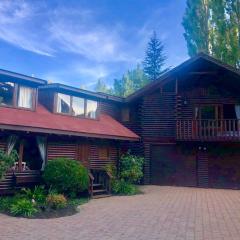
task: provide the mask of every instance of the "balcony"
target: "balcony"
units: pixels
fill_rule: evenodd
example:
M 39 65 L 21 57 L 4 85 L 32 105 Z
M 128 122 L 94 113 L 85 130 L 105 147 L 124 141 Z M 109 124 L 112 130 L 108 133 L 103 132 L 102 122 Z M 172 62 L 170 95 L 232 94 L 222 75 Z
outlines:
M 176 139 L 185 141 L 183 140 L 189 141 L 193 140 L 198 141 L 240 141 L 240 120 L 232 119 L 227 119 L 215 120 L 206 119 L 202 120 L 177 120 L 176 125 Z

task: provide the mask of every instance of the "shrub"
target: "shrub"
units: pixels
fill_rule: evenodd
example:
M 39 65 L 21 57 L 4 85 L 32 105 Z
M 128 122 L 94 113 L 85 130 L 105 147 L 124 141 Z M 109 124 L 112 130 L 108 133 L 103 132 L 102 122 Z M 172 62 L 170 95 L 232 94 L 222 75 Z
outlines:
M 138 188 L 134 185 L 128 182 L 127 182 L 123 179 L 119 180 L 116 180 L 112 182 L 112 189 L 115 194 L 124 195 L 133 195 L 138 193 L 139 192 Z
M 28 189 L 23 188 L 22 191 L 25 196 L 26 194 L 26 197 L 30 200 L 34 200 L 38 203 L 44 203 L 46 199 L 46 191 L 44 187 L 45 186 L 35 186 L 34 189 L 32 189 L 26 188 Z
M 59 159 L 52 160 L 47 163 L 43 176 L 43 178 L 46 184 L 50 187 L 57 190 L 57 191 L 61 193 L 70 194 L 70 195 L 76 193 L 86 190 L 88 187 L 89 179 L 87 169 L 78 162 L 76 161 L 64 158 L 57 158 Z
M 104 168 L 104 170 L 108 173 L 114 178 L 118 177 L 117 176 L 117 170 L 115 165 L 111 163 L 109 164 L 107 164 Z
M 0 211 L 4 211 L 5 212 L 10 211 L 11 205 L 14 203 L 15 199 L 16 198 L 10 197 L 1 197 L 0 200 Z
M 9 155 L 6 153 L 0 150 L 0 180 L 1 180 L 8 169 L 13 166 L 15 162 L 18 158 L 18 155 L 16 151 L 14 149 L 10 155 Z
M 120 159 L 120 170 L 119 177 L 120 179 L 124 179 L 126 182 L 133 183 L 138 183 L 143 176 L 143 167 L 144 159 L 141 157 L 136 156 L 132 155 L 128 152 L 127 154 L 123 155 L 122 156 Z
M 35 207 L 33 202 L 27 199 L 19 199 L 11 205 L 10 210 L 10 211 L 13 215 L 20 216 L 30 217 L 34 215 L 34 214 L 38 212 L 38 209 Z
M 63 208 L 67 206 L 67 200 L 64 195 L 60 194 L 49 194 L 46 199 L 46 204 L 47 202 L 48 206 L 54 209 L 56 209 Z

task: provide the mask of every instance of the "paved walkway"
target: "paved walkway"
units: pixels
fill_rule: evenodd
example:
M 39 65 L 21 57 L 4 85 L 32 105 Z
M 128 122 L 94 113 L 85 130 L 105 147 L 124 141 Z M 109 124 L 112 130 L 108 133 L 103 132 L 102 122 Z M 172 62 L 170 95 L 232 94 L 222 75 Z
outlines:
M 66 239 L 75 240 L 130 240 L 134 239 L 139 240 L 193 240 L 191 239 L 214 240 L 233 239 L 240 240 L 240 191 L 230 190 L 221 190 L 172 187 L 147 186 L 143 188 L 145 194 L 127 197 L 113 197 L 102 199 L 93 200 L 81 207 L 81 211 L 77 215 L 56 219 L 38 220 L 31 220 L 27 219 L 10 217 L 0 214 L 0 240 L 14 239 L 35 240 L 61 240 Z

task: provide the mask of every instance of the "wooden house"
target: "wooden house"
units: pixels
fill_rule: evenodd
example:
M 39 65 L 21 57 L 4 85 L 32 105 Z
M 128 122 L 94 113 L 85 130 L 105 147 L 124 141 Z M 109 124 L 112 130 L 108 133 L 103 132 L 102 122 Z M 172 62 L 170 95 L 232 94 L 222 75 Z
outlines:
M 82 162 L 89 170 L 90 176 L 96 182 L 91 187 L 92 192 L 102 178 L 105 185 L 109 183 L 107 174 L 103 171 L 105 164 L 112 163 L 118 165 L 118 160 L 121 153 L 131 148 L 132 153 L 145 157 L 143 184 L 147 184 L 231 188 L 240 188 L 240 72 L 232 67 L 204 54 L 199 54 L 164 74 L 159 78 L 126 98 L 122 98 L 100 93 L 96 93 L 60 84 L 48 84 L 43 80 L 6 71 L 0 69 L 0 149 L 10 152 L 15 148 L 19 153 L 19 161 L 7 174 L 6 178 L 0 182 L 0 191 L 33 181 L 37 180 L 47 161 L 59 157 L 65 157 Z M 101 188 L 95 191 L 101 192 Z
M 200 54 L 195 57 L 188 60 L 175 68 L 164 74 L 160 78 L 141 89 L 125 99 L 125 104 L 128 109 L 129 115 L 128 121 L 124 124 L 127 126 L 141 137 L 141 141 L 130 145 L 134 153 L 145 156 L 144 179 L 144 183 L 147 184 L 227 188 L 240 188 L 240 72 L 234 68 L 219 61 L 205 54 Z
M 91 180 L 95 177 L 95 184 L 91 186 L 91 191 L 94 191 L 93 187 L 96 186 L 95 192 L 105 193 L 106 186 L 102 189 L 98 187 L 100 179 L 106 185 L 109 180 L 107 175 L 103 170 L 108 163 L 117 164 L 120 152 L 120 144 L 124 141 L 139 141 L 139 136 L 121 124 L 119 120 L 120 116 L 120 106 L 123 100 L 122 98 L 87 91 L 59 84 L 47 84 L 46 81 L 2 70 L 0 72 L 0 149 L 9 153 L 15 148 L 19 154 L 19 160 L 12 169 L 9 170 L 5 179 L 0 182 L 0 191 L 5 192 L 14 188 L 38 181 L 42 169 L 43 171 L 46 162 L 58 157 L 64 157 L 82 162 L 82 164 L 88 168 Z

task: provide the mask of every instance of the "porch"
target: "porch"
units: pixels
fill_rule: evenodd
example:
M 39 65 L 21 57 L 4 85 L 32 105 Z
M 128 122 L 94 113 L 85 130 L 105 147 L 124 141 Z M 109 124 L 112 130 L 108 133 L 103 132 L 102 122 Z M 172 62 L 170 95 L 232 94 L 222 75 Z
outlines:
M 196 120 L 190 119 L 181 119 L 176 121 L 176 139 L 183 141 L 231 141 L 233 142 L 240 141 L 240 119 L 221 119 L 217 120 L 207 119 Z

